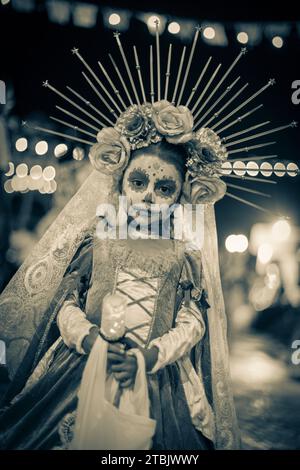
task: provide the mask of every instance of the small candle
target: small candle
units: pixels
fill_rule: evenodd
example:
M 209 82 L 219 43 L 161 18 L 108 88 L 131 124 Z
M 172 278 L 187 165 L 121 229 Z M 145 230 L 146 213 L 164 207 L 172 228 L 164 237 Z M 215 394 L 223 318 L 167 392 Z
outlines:
M 117 294 L 107 294 L 103 300 L 102 306 L 101 327 L 101 332 L 105 338 L 109 341 L 116 341 L 124 336 L 126 327 L 125 322 L 125 318 L 127 301 L 126 298 L 121 296 Z

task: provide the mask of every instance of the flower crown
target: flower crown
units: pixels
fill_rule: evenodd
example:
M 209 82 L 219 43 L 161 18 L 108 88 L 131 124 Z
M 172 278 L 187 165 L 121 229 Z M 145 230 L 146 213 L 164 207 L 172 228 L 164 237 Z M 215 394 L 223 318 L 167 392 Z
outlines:
M 52 119 L 75 130 L 76 134 L 72 136 L 36 126 L 36 130 L 62 136 L 91 146 L 89 155 L 91 163 L 98 170 L 119 179 L 128 164 L 132 150 L 158 143 L 163 139 L 173 144 L 185 146 L 186 152 L 186 179 L 183 189 L 183 194 L 187 201 L 198 202 L 215 202 L 225 195 L 258 209 L 265 209 L 227 190 L 227 187 L 261 196 L 269 196 L 264 193 L 235 184 L 225 184 L 221 178 L 240 178 L 247 181 L 259 173 L 263 176 L 289 174 L 295 177 L 299 171 L 294 163 L 292 175 L 288 168 L 280 169 L 280 173 L 270 163 L 266 163 L 271 169 L 267 174 L 255 161 L 277 157 L 273 155 L 261 156 L 256 154 L 257 149 L 272 145 L 276 142 L 263 142 L 252 145 L 249 141 L 280 131 L 289 127 L 296 127 L 296 122 L 255 133 L 251 132 L 267 125 L 267 121 L 224 135 L 225 131 L 239 124 L 261 108 L 262 104 L 250 109 L 243 109 L 276 82 L 272 79 L 251 95 L 242 99 L 230 109 L 225 112 L 247 87 L 247 82 L 230 96 L 237 87 L 241 76 L 235 79 L 221 91 L 225 81 L 247 51 L 244 47 L 228 68 L 218 75 L 221 65 L 220 63 L 208 78 L 211 56 L 200 71 L 196 82 L 187 95 L 187 85 L 197 42 L 202 28 L 196 27 L 192 44 L 186 61 L 186 45 L 182 50 L 179 65 L 173 63 L 172 44 L 169 45 L 166 67 L 163 74 L 161 56 L 158 20 L 155 27 L 155 57 L 153 53 L 153 45 L 149 46 L 149 68 L 143 76 L 139 58 L 137 48 L 133 46 L 135 66 L 133 71 L 130 66 L 118 32 L 113 33 L 122 59 L 121 71 L 116 60 L 109 53 L 112 69 L 108 72 L 102 62 L 98 61 L 101 72 L 101 79 L 79 52 L 78 48 L 73 48 L 72 52 L 80 61 L 88 73 L 83 72 L 83 77 L 102 103 L 101 108 L 106 108 L 104 113 L 88 99 L 68 85 L 67 90 L 76 98 L 71 98 L 45 81 L 44 85 L 85 115 L 84 118 L 57 105 L 60 111 L 80 123 L 96 131 L 97 135 L 86 129 L 52 116 Z M 231 162 L 237 163 L 239 173 L 230 174 Z M 77 132 L 93 137 L 94 141 L 77 136 Z M 241 157 L 226 161 L 231 155 L 242 153 Z M 170 78 L 174 73 L 175 86 L 171 95 L 172 82 Z M 265 182 L 260 178 L 255 178 L 255 182 Z M 252 169 L 248 172 L 248 163 Z M 156 71 L 157 80 L 153 79 Z M 245 178 L 246 169 L 249 175 Z M 119 91 L 118 84 L 122 86 Z
M 113 175 L 117 178 L 121 175 L 128 165 L 132 151 L 160 142 L 164 139 L 171 144 L 184 146 L 188 156 L 186 161 L 187 173 L 189 177 L 196 178 L 199 184 L 199 177 L 205 177 L 206 183 L 208 177 L 215 178 L 221 175 L 217 171 L 221 169 L 222 162 L 226 160 L 228 155 L 226 147 L 221 144 L 221 140 L 215 132 L 208 128 L 201 128 L 198 132 L 193 132 L 193 115 L 186 106 L 175 106 L 166 100 L 161 100 L 152 104 L 148 103 L 141 105 L 132 105 L 121 114 L 114 127 L 108 127 L 100 131 L 97 135 L 98 143 L 92 146 L 89 155 L 90 161 L 95 169 L 104 173 Z M 218 182 L 225 189 L 223 196 L 226 190 L 225 182 Z M 187 200 L 187 192 L 185 191 Z

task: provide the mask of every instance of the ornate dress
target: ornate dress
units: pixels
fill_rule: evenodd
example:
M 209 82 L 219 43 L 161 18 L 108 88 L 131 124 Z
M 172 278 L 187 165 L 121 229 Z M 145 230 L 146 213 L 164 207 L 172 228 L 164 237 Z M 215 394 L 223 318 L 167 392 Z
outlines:
M 25 386 L 5 409 L 0 417 L 0 442 L 2 448 L 25 449 L 56 449 L 67 448 L 72 438 L 72 430 L 76 417 L 77 395 L 87 358 L 81 343 L 93 325 L 101 326 L 101 303 L 106 293 L 115 292 L 127 298 L 126 319 L 127 337 L 146 348 L 156 345 L 159 350 L 158 359 L 152 370 L 147 374 L 149 395 L 151 404 L 150 414 L 157 422 L 152 449 L 212 449 L 215 436 L 215 422 L 212 408 L 207 320 L 206 313 L 209 306 L 205 299 L 204 281 L 200 271 L 194 271 L 195 262 L 199 266 L 199 252 L 186 251 L 184 243 L 178 240 L 169 240 L 166 249 L 155 250 L 152 255 L 131 247 L 127 240 L 100 240 L 89 237 L 83 242 L 69 266 L 62 283 L 51 305 L 43 325 L 34 367 Z M 192 281 L 194 288 L 192 292 L 194 299 L 187 308 L 184 303 L 181 282 L 186 280 Z M 26 357 L 31 354 L 30 347 L 23 363 L 26 369 Z M 10 394 L 15 395 L 16 389 Z

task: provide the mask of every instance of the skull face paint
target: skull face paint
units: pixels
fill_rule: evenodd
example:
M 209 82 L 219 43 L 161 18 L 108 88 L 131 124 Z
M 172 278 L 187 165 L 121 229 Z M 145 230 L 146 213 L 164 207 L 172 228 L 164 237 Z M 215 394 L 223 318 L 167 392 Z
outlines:
M 159 224 L 169 216 L 168 208 L 178 201 L 181 191 L 183 180 L 182 176 L 180 172 L 173 163 L 166 161 L 154 154 L 140 154 L 134 158 L 129 164 L 124 174 L 122 184 L 122 192 L 127 198 L 128 207 L 134 210 L 128 212 L 129 218 L 137 219 L 140 227 L 150 228 L 150 223 L 153 231 L 153 223 L 159 222 Z M 159 206 L 153 206 L 154 204 Z
M 177 201 L 181 191 L 181 187 L 183 182 L 181 174 L 173 164 L 163 160 L 154 154 L 148 154 L 146 155 L 140 155 L 132 160 L 129 164 L 124 174 L 122 186 L 122 193 L 127 196 L 129 205 L 138 206 L 143 205 L 149 210 L 152 204 L 166 204 L 171 205 Z

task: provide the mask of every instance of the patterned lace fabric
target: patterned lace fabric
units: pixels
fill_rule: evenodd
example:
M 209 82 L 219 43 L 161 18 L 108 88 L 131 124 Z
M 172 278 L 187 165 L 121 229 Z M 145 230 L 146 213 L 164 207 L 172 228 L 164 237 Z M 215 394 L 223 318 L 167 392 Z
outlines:
M 70 348 L 76 349 L 79 354 L 86 354 L 82 346 L 83 339 L 89 334 L 90 330 L 94 325 L 87 319 L 85 314 L 79 307 L 79 302 L 77 293 L 73 293 L 73 294 L 69 299 L 65 301 L 57 316 L 57 324 L 65 344 Z

